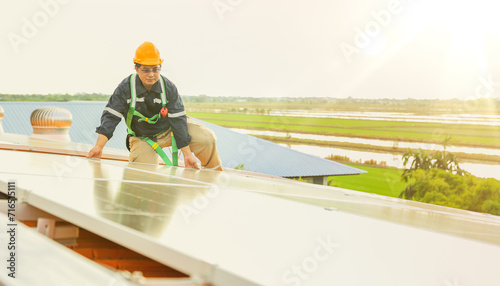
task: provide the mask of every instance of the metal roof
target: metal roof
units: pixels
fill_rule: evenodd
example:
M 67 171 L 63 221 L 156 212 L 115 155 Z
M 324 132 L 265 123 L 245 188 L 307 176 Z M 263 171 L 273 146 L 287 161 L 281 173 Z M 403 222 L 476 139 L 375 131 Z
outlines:
M 70 138 L 74 142 L 89 144 L 95 144 L 97 137 L 95 130 L 100 124 L 101 115 L 107 102 L 92 102 L 94 101 L 84 102 L 72 101 L 70 102 L 0 102 L 0 104 L 5 110 L 2 124 L 6 133 L 10 133 L 26 135 L 31 135 L 33 130 L 30 121 L 30 115 L 37 108 L 50 106 L 66 108 L 70 111 L 73 117 L 73 121 L 69 131 Z M 113 137 L 108 142 L 106 146 L 118 149 L 125 149 L 126 126 L 123 119 L 116 129 Z
M 293 150 L 253 136 L 239 133 L 223 127 L 200 120 L 192 118 L 203 123 L 215 133 L 218 139 L 217 144 L 223 166 L 233 168 L 242 164 L 244 169 L 255 172 L 283 177 L 298 177 L 344 175 L 354 175 L 366 172 L 346 165 Z M 0 102 L 4 109 L 5 113 L 2 124 L 6 133 L 11 133 L 27 135 L 32 135 L 32 129 L 29 118 L 32 111 L 40 107 L 52 106 L 66 108 L 72 113 L 73 121 L 69 134 L 72 141 L 87 144 L 95 144 L 97 137 L 95 129 L 100 123 L 100 118 L 106 102 L 73 102 Z M 123 119 L 116 129 L 113 136 L 107 143 L 107 147 L 125 150 L 126 126 Z
M 251 171 L 283 177 L 298 177 L 340 175 L 352 175 L 366 172 L 361 170 L 333 161 L 317 157 L 284 147 L 272 142 L 249 135 L 239 133 L 223 127 L 210 123 L 202 121 L 206 126 L 214 131 L 216 135 L 221 158 L 224 165 L 233 167 L 243 163 L 245 169 Z

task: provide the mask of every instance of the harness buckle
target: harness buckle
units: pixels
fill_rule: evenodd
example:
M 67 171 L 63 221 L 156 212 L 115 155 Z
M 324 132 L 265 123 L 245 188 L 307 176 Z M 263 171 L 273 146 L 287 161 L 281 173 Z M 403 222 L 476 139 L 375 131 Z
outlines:
M 164 118 L 167 116 L 168 110 L 166 107 L 162 107 L 160 111 L 160 113 L 163 119 Z

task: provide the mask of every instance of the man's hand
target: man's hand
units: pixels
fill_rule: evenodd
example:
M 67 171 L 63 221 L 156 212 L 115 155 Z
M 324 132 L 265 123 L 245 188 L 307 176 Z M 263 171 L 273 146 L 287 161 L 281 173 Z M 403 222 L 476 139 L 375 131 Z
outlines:
M 182 152 L 184 157 L 184 163 L 186 168 L 193 168 L 200 169 L 200 167 L 198 166 L 196 158 L 193 155 L 190 149 L 189 145 L 182 148 L 181 149 Z
M 189 168 L 193 168 L 200 169 L 200 167 L 198 166 L 196 158 L 191 154 L 192 155 L 188 156 L 189 157 L 184 156 L 184 161 L 185 167 Z
M 99 134 L 98 137 L 96 144 L 89 152 L 86 157 L 89 158 L 101 158 L 103 150 L 103 148 L 107 142 L 109 140 L 108 139 L 105 135 Z
M 96 145 L 90 150 L 86 157 L 89 158 L 101 158 L 102 154 L 102 147 Z

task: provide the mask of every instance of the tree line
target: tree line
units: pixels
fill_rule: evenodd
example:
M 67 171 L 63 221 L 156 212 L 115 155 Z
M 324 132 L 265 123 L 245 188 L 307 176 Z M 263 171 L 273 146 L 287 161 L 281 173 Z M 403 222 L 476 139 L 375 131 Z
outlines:
M 0 101 L 42 101 L 57 102 L 80 101 L 107 101 L 111 95 L 96 93 L 85 93 L 83 94 L 77 94 L 73 95 L 67 94 L 49 94 L 45 95 L 37 94 L 25 94 L 21 95 L 5 94 L 0 94 Z
M 402 175 L 402 180 L 409 183 L 406 188 L 402 191 L 399 197 L 412 200 L 428 203 L 474 211 L 500 215 L 500 181 L 492 178 L 485 179 L 474 176 L 460 168 L 458 158 L 452 153 L 446 151 L 446 147 L 448 147 L 452 137 L 447 137 L 443 142 L 443 151 L 439 151 L 431 155 L 426 151 L 421 149 L 416 151 L 409 149 L 403 156 L 403 160 L 405 166 L 411 161 L 409 168 L 405 169 Z
M 283 97 L 246 97 L 232 96 L 182 95 L 183 101 L 189 103 L 233 103 L 242 106 L 249 103 L 264 104 L 272 103 L 275 107 L 280 106 L 284 108 L 302 108 L 307 105 L 319 106 L 326 109 L 337 109 L 357 107 L 362 106 L 368 108 L 380 108 L 397 110 L 402 108 L 406 108 L 426 110 L 446 110 L 456 112 L 484 112 L 491 113 L 500 111 L 500 98 L 477 98 L 468 100 L 452 99 L 400 99 L 380 98 L 376 99 L 364 98 L 355 98 L 349 97 L 345 98 L 325 97 L 305 97 L 301 98 Z M 0 94 L 0 101 L 107 101 L 112 94 L 91 93 L 63 94 Z

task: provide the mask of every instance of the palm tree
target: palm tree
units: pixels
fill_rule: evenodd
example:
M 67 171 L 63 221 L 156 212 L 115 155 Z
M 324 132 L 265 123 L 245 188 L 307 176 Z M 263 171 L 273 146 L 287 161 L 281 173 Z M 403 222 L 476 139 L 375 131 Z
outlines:
M 409 168 L 404 170 L 402 176 L 402 180 L 406 182 L 412 177 L 412 173 L 416 170 L 420 169 L 424 170 L 428 170 L 433 167 L 432 160 L 433 158 L 429 156 L 427 152 L 419 148 L 417 152 L 413 152 L 412 148 L 408 148 L 408 151 L 403 154 L 403 164 L 405 167 L 411 158 L 413 159 Z

